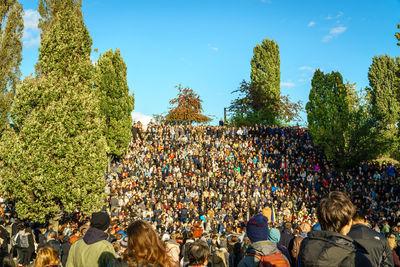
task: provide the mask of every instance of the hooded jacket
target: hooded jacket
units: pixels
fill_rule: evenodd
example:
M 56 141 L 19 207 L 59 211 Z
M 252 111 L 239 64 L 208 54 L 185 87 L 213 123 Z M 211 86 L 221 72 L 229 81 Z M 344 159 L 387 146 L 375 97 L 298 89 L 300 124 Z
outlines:
M 252 255 L 267 256 L 271 254 L 278 253 L 280 252 L 278 248 L 277 247 L 277 243 L 273 243 L 269 241 L 261 241 L 250 244 L 247 249 L 246 255 L 250 254 Z M 245 256 L 239 263 L 238 267 L 253 267 L 258 266 L 260 259 L 256 257 L 252 256 Z M 289 263 L 288 259 L 282 254 L 282 257 Z
M 394 266 L 392 253 L 387 240 L 385 236 L 371 229 L 367 226 L 363 224 L 356 224 L 352 226 L 352 227 L 348 235 L 364 247 L 368 252 L 367 258 L 371 261 L 373 266 L 383 266 L 387 267 Z
M 368 267 L 372 266 L 370 262 L 365 255 L 368 252 L 362 246 L 349 237 L 335 232 L 327 231 L 314 231 L 309 233 L 308 232 L 308 237 L 304 239 L 301 245 L 298 260 L 298 266 L 303 267 L 311 266 L 315 267 L 319 266 L 324 267 L 351 267 L 353 266 Z
M 74 242 L 70 249 L 67 262 L 66 267 L 84 267 L 88 266 L 95 267 L 106 267 L 110 261 L 112 261 L 115 257 L 115 251 L 112 244 L 106 241 L 107 237 L 108 237 L 106 233 L 96 228 L 90 227 L 83 238 L 81 238 Z

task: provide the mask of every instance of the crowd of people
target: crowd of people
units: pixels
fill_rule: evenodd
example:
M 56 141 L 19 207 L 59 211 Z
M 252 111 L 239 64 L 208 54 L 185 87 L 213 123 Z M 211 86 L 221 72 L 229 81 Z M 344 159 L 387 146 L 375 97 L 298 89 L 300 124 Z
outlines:
M 350 217 L 361 221 L 376 233 L 382 233 L 378 237 L 393 245 L 388 253 L 394 253 L 396 262 L 395 248 L 399 240 L 400 214 L 399 204 L 400 186 L 399 169 L 389 163 L 367 163 L 342 172 L 334 169 L 325 158 L 323 151 L 315 147 L 307 130 L 296 127 L 270 127 L 260 125 L 237 128 L 218 126 L 164 125 L 156 122 L 148 125 L 134 124 L 132 128 L 132 139 L 125 156 L 115 160 L 105 177 L 105 192 L 107 197 L 102 214 L 108 214 L 107 219 L 104 215 L 89 216 L 81 213 L 65 214 L 60 221 L 42 225 L 19 221 L 15 213 L 12 200 L 2 199 L 0 237 L 3 258 L 10 254 L 17 257 L 18 264 L 27 267 L 35 256 L 53 255 L 47 251 L 50 246 L 58 256 L 60 266 L 131 266 L 138 257 L 145 263 L 151 263 L 150 258 L 160 266 L 186 266 L 191 264 L 190 250 L 197 251 L 205 257 L 209 266 L 253 266 L 251 262 L 266 247 L 257 247 L 258 242 L 269 242 L 275 244 L 263 252 L 281 252 L 283 260 L 296 267 L 305 250 L 301 248 L 301 241 L 307 237 L 307 233 L 323 229 L 340 233 L 341 229 L 327 227 L 321 224 L 321 219 L 318 214 L 322 198 L 332 191 L 347 192 L 355 208 Z M 136 240 L 141 232 L 155 234 L 140 241 Z M 159 252 L 144 250 L 147 246 L 156 246 Z M 97 244 L 101 257 L 93 252 L 93 244 Z M 210 254 L 200 253 L 206 244 Z M 247 265 L 241 260 L 249 261 L 250 254 L 254 256 Z M 379 266 L 395 266 L 383 262 Z M 312 266 L 341 266 L 320 264 Z M 163 257 L 166 252 L 171 257 Z

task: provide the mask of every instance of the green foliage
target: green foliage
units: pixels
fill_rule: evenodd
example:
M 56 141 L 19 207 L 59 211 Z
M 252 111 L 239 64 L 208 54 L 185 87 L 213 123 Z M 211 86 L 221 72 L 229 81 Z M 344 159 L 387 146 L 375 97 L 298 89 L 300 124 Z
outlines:
M 17 85 L 20 83 L 20 73 L 19 66 L 22 59 L 22 44 L 21 40 L 23 32 L 23 28 L 22 7 L 17 0 L 0 0 L 0 78 L 0 135 L 9 124 L 9 113 Z
M 231 93 L 239 93 L 239 96 L 231 102 L 229 109 L 232 115 L 230 117 L 230 124 L 236 126 L 250 126 L 255 124 L 274 125 L 280 125 L 291 122 L 301 120 L 300 116 L 300 112 L 304 110 L 301 101 L 296 102 L 292 102 L 289 96 L 280 96 L 280 101 L 275 104 L 278 111 L 279 116 L 274 116 L 269 110 L 265 109 L 257 110 L 252 108 L 251 93 L 252 84 L 244 80 L 243 80 L 238 88 Z
M 399 131 L 400 109 L 400 58 L 398 57 L 395 59 L 387 55 L 382 56 L 375 56 L 372 61 L 368 74 L 370 88 L 367 89 L 371 100 L 372 115 L 377 121 L 377 127 L 380 129 L 378 134 L 380 142 L 387 144 L 385 152 L 394 156 L 397 157 L 396 153 L 398 152 L 399 144 Z
M 342 168 L 350 167 L 360 162 L 376 158 L 380 150 L 375 149 L 378 144 L 376 138 L 376 122 L 370 115 L 368 102 L 366 102 L 364 97 L 357 95 L 355 91 L 355 85 L 343 83 L 343 79 L 340 73 L 336 72 L 325 74 L 318 69 L 314 74 L 312 81 L 312 87 L 309 96 L 309 101 L 306 105 L 307 118 L 309 130 L 315 144 L 323 148 L 329 161 L 333 162 L 337 167 Z
M 254 55 L 251 61 L 251 86 L 249 87 L 250 91 L 250 106 L 255 111 L 259 111 L 263 110 L 263 113 L 269 113 L 272 118 L 279 116 L 280 88 L 280 66 L 279 45 L 272 40 L 268 39 L 264 39 L 262 44 L 258 44 L 253 48 Z
M 104 174 L 107 164 L 107 145 L 102 130 L 105 126 L 100 113 L 99 103 L 92 87 L 92 78 L 93 68 L 90 58 L 92 40 L 84 24 L 79 2 L 68 0 L 55 1 L 58 12 L 51 13 L 51 22 L 42 37 L 40 48 L 39 60 L 36 66 L 36 78 L 26 78 L 21 88 L 17 89 L 15 103 L 12 108 L 12 114 L 16 121 L 17 131 L 9 130 L 5 133 L 0 151 L 0 156 L 5 164 L 0 168 L 1 192 L 15 200 L 19 218 L 43 222 L 56 215 L 61 210 L 68 212 L 78 209 L 86 213 L 96 210 L 102 205 L 104 188 Z
M 397 33 L 396 31 L 395 36 L 399 42 L 398 41 L 397 45 L 400 46 L 400 34 L 398 31 Z M 400 24 L 398 24 L 397 28 L 400 29 Z
M 178 89 L 178 96 L 175 98 L 170 100 L 170 105 L 178 105 L 174 107 L 171 107 L 168 113 L 165 117 L 167 123 L 178 124 L 190 124 L 194 122 L 199 123 L 203 123 L 211 121 L 211 118 L 200 113 L 203 111 L 202 106 L 202 101 L 198 95 L 192 89 L 188 87 L 184 88 L 180 85 L 174 87 Z
M 95 68 L 95 75 L 94 82 L 100 101 L 100 110 L 105 122 L 105 127 L 104 131 L 109 149 L 109 154 L 121 156 L 125 153 L 130 141 L 132 121 L 131 113 L 134 108 L 134 96 L 129 94 L 129 88 L 127 82 L 127 67 L 120 54 L 120 50 L 116 50 L 114 54 L 113 50 L 108 50 L 104 55 L 100 57 Z
M 369 70 L 368 77 L 370 86 L 369 93 L 371 97 L 371 101 L 373 114 L 378 120 L 381 123 L 390 127 L 399 121 L 400 112 L 399 92 L 398 83 L 398 77 L 395 75 L 398 67 L 398 63 L 396 63 L 395 59 L 386 55 L 384 56 L 375 56 Z

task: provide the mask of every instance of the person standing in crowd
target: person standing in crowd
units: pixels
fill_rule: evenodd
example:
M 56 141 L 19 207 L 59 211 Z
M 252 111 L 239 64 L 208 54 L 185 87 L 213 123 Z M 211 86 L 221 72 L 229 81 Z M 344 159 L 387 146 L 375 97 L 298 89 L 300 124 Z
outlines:
M 300 251 L 300 247 L 302 242 L 307 236 L 310 231 L 311 233 L 311 225 L 307 223 L 303 223 L 299 226 L 299 230 L 300 232 L 298 236 L 297 236 L 293 239 L 291 244 L 290 247 L 289 247 L 292 259 L 292 263 L 297 263 L 297 259 Z
M 289 262 L 287 258 L 281 253 L 277 247 L 277 243 L 273 243 L 268 240 L 268 220 L 263 214 L 258 214 L 250 219 L 247 223 L 246 228 L 247 237 L 250 239 L 251 243 L 248 247 L 245 256 L 239 263 L 238 267 L 256 267 L 265 262 L 274 266 L 273 264 L 282 264 L 279 266 L 289 266 Z
M 314 267 L 321 266 L 319 267 L 337 266 L 350 267 L 354 266 L 365 267 L 373 266 L 365 255 L 367 251 L 350 237 L 346 236 L 350 230 L 352 225 L 352 218 L 355 212 L 355 208 L 351 201 L 345 193 L 338 191 L 333 191 L 320 201 L 317 212 L 317 217 L 323 231 L 314 231 L 309 233 L 307 237 L 302 242 L 298 259 L 298 267 Z
M 97 212 L 92 214 L 92 217 L 90 221 L 90 227 L 83 238 L 76 241 L 74 243 L 71 247 L 68 257 L 66 267 L 83 267 L 87 266 L 100 267 L 106 267 L 110 261 L 115 258 L 115 251 L 111 243 L 106 240 L 108 236 L 105 232 L 108 228 L 110 224 L 110 219 L 109 215 L 103 212 Z
M 400 260 L 398 255 L 395 250 L 395 249 L 397 246 L 397 238 L 394 234 L 390 234 L 388 238 L 388 241 L 390 248 L 392 252 L 394 264 L 395 267 L 400 267 Z
M 270 242 L 277 243 L 277 247 L 280 251 L 287 259 L 290 265 L 292 264 L 290 254 L 287 248 L 283 245 L 279 243 L 281 239 L 282 236 L 280 231 L 276 228 L 273 228 L 269 230 L 268 239 Z
M 8 250 L 8 246 L 10 242 L 10 235 L 9 233 L 4 226 L 5 222 L 4 218 L 1 217 L 0 220 L 0 266 L 2 265 L 3 259 L 9 255 Z
M 162 241 L 149 223 L 145 221 L 135 221 L 127 228 L 128 242 L 128 246 L 121 258 L 112 260 L 108 265 L 108 267 L 119 267 L 126 266 L 130 267 L 143 266 L 175 267 L 168 253 L 166 244 Z
M 35 259 L 34 267 L 58 267 L 60 264 L 59 256 L 57 252 L 53 248 L 49 246 L 44 246 L 46 247 L 39 248 L 37 253 L 36 260 Z
M 61 244 L 58 240 L 57 233 L 54 231 L 52 231 L 48 233 L 47 237 L 47 241 L 44 245 L 52 248 L 56 251 L 58 255 L 61 255 Z
M 210 250 L 208 245 L 205 241 L 199 240 L 195 240 L 197 241 L 193 242 L 189 249 L 188 253 L 189 263 L 186 267 L 206 267 L 208 263 L 210 255 Z
M 30 228 L 21 224 L 17 226 L 18 232 L 14 238 L 15 244 L 15 246 L 17 250 L 17 261 L 19 266 L 26 266 L 30 263 L 31 257 L 32 254 L 34 250 L 33 243 L 33 237 Z
M 280 238 L 279 245 L 281 245 L 285 247 L 287 249 L 289 248 L 289 244 L 290 244 L 294 237 L 293 233 L 292 232 L 292 224 L 289 222 L 285 222 L 284 225 L 283 229 L 280 234 Z
M 365 248 L 368 252 L 367 256 L 373 266 L 382 267 L 388 267 L 393 266 L 393 256 L 389 245 L 387 240 L 384 235 L 377 232 L 371 229 L 368 224 L 365 212 L 361 210 L 357 210 L 353 218 L 353 223 L 350 231 L 347 235 L 360 244 Z

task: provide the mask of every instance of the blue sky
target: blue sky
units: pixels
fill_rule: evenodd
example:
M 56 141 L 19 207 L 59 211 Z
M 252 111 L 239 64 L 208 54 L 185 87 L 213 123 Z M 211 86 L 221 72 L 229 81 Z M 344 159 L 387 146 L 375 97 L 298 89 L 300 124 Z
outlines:
M 177 0 L 137 0 L 127 1 L 83 0 L 83 10 L 85 22 L 93 40 L 93 48 L 98 48 L 101 54 L 107 50 L 119 48 L 128 68 L 128 85 L 135 95 L 135 112 L 148 115 L 159 114 L 168 110 L 170 99 L 176 96 L 175 85 L 189 86 L 197 92 L 203 100 L 204 114 L 216 116 L 217 120 L 223 117 L 223 108 L 228 106 L 234 97 L 231 93 L 243 79 L 249 80 L 250 72 L 250 63 L 254 46 L 267 37 L 279 43 L 281 62 L 281 93 L 290 95 L 293 100 L 307 102 L 313 70 L 319 68 L 326 72 L 340 71 L 345 79 L 357 84 L 358 89 L 368 86 L 367 72 L 373 56 L 387 54 L 394 57 L 400 55 L 400 47 L 396 46 L 395 32 L 400 21 L 400 0 L 386 0 L 382 1 L 370 0 L 359 1 L 347 0 L 328 1 L 270 0 Z M 39 33 L 37 26 L 37 1 L 21 0 L 25 11 L 25 28 L 23 58 L 21 69 L 24 76 L 34 72 L 34 65 L 38 57 Z M 92 53 L 92 60 L 98 60 L 99 53 Z

